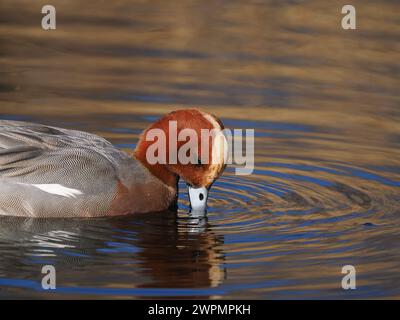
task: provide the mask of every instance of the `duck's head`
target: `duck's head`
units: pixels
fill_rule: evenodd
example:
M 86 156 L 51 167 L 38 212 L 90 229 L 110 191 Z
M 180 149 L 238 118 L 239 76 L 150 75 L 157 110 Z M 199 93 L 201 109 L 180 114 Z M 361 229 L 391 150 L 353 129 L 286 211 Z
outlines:
M 220 120 L 213 115 L 197 109 L 185 109 L 169 113 L 148 127 L 142 134 L 135 151 L 135 157 L 148 168 L 150 172 L 164 183 L 175 188 L 180 176 L 187 184 L 192 211 L 205 211 L 210 187 L 226 168 L 226 158 L 227 142 L 223 133 L 224 128 Z

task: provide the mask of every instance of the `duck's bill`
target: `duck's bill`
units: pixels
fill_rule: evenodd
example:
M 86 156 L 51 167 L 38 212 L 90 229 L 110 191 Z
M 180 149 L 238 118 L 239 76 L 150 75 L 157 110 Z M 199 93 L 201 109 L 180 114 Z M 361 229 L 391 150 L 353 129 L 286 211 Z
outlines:
M 208 189 L 204 187 L 197 188 L 191 187 L 193 186 L 188 185 L 188 190 L 190 202 L 191 212 L 195 212 L 202 213 L 206 212 L 207 208 L 208 190 Z

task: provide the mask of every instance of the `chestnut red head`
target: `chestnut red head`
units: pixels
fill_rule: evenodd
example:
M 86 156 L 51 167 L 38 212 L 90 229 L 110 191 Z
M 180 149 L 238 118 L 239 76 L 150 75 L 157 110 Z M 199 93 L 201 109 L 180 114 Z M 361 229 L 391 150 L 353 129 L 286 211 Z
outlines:
M 222 173 L 226 167 L 225 160 L 225 155 L 227 144 L 222 132 L 224 128 L 220 120 L 213 115 L 197 109 L 184 109 L 172 112 L 166 115 L 148 127 L 142 134 L 135 151 L 135 157 L 147 167 L 152 174 L 168 185 L 176 185 L 178 178 L 184 179 L 188 186 L 192 209 L 205 209 L 209 189 L 213 183 Z M 155 140 L 151 139 L 148 142 L 149 134 L 153 128 L 165 134 L 165 144 L 158 144 L 157 154 L 159 158 L 163 158 L 167 161 L 164 163 L 153 163 L 148 159 L 150 148 L 154 148 Z M 190 157 L 190 162 L 186 163 L 188 158 L 182 159 L 181 154 L 185 154 Z M 187 148 L 189 140 L 196 146 L 190 149 Z M 180 139 L 176 139 L 179 135 Z

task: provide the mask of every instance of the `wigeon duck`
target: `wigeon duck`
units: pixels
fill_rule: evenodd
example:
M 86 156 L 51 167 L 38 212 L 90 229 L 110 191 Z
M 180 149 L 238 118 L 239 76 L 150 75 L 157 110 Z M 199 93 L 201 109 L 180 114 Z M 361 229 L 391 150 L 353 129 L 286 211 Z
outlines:
M 162 211 L 177 207 L 178 181 L 180 177 L 187 183 L 192 210 L 205 211 L 209 190 L 214 181 L 220 176 L 225 167 L 224 157 L 216 157 L 221 151 L 221 143 L 210 143 L 208 153 L 201 149 L 201 138 L 197 143 L 198 150 L 197 163 L 184 164 L 178 159 L 176 164 L 168 162 L 164 163 L 148 161 L 147 153 L 155 141 L 149 141 L 147 133 L 152 129 L 161 130 L 166 133 L 168 145 L 170 133 L 169 123 L 176 123 L 178 135 L 183 129 L 192 129 L 201 136 L 202 129 L 214 130 L 222 132 L 224 126 L 215 116 L 196 109 L 185 109 L 169 113 L 151 125 L 143 132 L 133 153 L 129 154 L 118 149 L 105 139 L 90 133 L 64 129 L 38 124 L 16 121 L 0 120 L 0 215 L 39 217 L 93 217 Z M 201 162 L 203 152 L 210 156 L 210 161 Z M 176 148 L 182 147 L 184 141 L 177 141 Z M 169 145 L 163 150 L 168 154 Z

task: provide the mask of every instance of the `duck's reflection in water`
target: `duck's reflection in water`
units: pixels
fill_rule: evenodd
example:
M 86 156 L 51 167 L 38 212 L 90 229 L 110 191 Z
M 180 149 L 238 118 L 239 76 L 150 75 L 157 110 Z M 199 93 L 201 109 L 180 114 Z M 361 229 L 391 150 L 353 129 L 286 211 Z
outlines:
M 27 279 L 36 280 L 40 279 L 41 265 L 54 264 L 57 271 L 57 286 L 124 288 L 206 288 L 215 287 L 222 283 L 225 277 L 223 246 L 223 236 L 215 234 L 206 216 L 179 214 L 172 212 L 140 214 L 127 217 L 96 219 L 40 219 L 0 217 L 0 279 Z
M 223 265 L 224 259 L 224 255 L 222 251 L 223 240 L 223 236 L 218 236 L 213 232 L 206 216 L 201 216 L 193 214 L 189 214 L 189 216 L 178 218 L 173 221 L 173 226 L 168 226 L 166 222 L 158 227 L 164 229 L 163 233 L 149 230 L 143 233 L 138 238 L 140 242 L 139 246 L 145 249 L 138 254 L 142 262 L 143 272 L 151 276 L 153 282 L 144 286 L 171 287 L 191 287 L 195 288 L 202 287 L 214 287 L 222 283 L 225 277 L 225 271 Z M 152 228 L 152 223 L 144 224 L 144 228 Z

